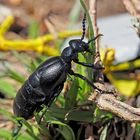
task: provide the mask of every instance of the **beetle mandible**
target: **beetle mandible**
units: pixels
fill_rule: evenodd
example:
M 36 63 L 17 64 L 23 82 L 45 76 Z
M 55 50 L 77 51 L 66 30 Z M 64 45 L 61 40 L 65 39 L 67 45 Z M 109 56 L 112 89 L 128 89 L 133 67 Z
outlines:
M 59 94 L 62 91 L 64 83 L 66 80 L 68 74 L 78 77 L 84 80 L 94 88 L 95 88 L 100 91 L 102 91 L 102 90 L 98 88 L 91 82 L 85 77 L 78 73 L 75 73 L 71 68 L 71 63 L 72 61 L 79 64 L 83 66 L 94 68 L 94 64 L 88 64 L 83 62 L 79 62 L 78 57 L 78 53 L 86 52 L 90 52 L 89 45 L 89 43 L 93 41 L 98 38 L 100 34 L 94 38 L 88 41 L 87 43 L 83 41 L 85 34 L 85 24 L 86 16 L 85 14 L 83 20 L 82 24 L 83 28 L 83 33 L 81 39 L 77 39 L 71 40 L 69 42 L 69 46 L 65 48 L 64 49 L 61 54 L 61 56 L 59 56 L 53 57 L 47 60 L 43 63 L 32 73 L 19 90 L 14 100 L 13 106 L 13 110 L 14 114 L 18 117 L 22 117 L 25 119 L 30 119 L 33 115 L 34 111 L 39 111 L 42 104 L 47 105 L 45 106 L 49 107 L 53 101 Z

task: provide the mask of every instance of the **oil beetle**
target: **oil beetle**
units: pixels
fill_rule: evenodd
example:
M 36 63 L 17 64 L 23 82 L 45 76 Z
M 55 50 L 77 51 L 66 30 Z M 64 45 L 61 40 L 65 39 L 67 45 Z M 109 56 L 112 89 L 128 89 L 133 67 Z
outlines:
M 85 24 L 86 16 L 85 14 L 83 20 L 82 24 L 83 28 L 83 33 L 81 39 L 77 39 L 71 40 L 69 42 L 69 46 L 65 48 L 64 49 L 61 54 L 61 56 L 59 56 L 53 57 L 47 60 L 43 63 L 32 73 L 19 90 L 14 100 L 13 106 L 13 110 L 14 114 L 18 117 L 22 117 L 25 119 L 30 119 L 33 115 L 34 111 L 40 111 L 40 108 L 42 104 L 46 105 L 48 108 L 54 100 L 59 94 L 62 91 L 64 83 L 66 80 L 68 74 L 71 75 L 78 77 L 84 80 L 94 88 L 100 91 L 103 91 L 92 84 L 87 78 L 83 76 L 78 73 L 75 73 L 71 68 L 71 63 L 72 61 L 79 64 L 83 66 L 94 68 L 94 64 L 88 64 L 83 62 L 79 62 L 78 57 L 78 53 L 89 52 L 90 52 L 89 45 L 89 43 L 93 41 L 99 37 L 101 35 L 99 35 L 92 39 L 87 42 L 87 43 L 83 41 L 85 34 L 85 29 L 86 31 Z

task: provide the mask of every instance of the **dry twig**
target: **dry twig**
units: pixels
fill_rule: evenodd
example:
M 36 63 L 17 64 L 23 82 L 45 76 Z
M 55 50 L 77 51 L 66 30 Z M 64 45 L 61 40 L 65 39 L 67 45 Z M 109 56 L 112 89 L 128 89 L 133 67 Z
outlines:
M 96 96 L 92 96 L 88 99 L 96 102 L 98 107 L 103 110 L 111 112 L 124 119 L 132 122 L 139 123 L 140 123 L 140 109 L 136 108 L 133 107 L 125 103 L 118 100 L 117 100 L 115 96 L 110 94 L 99 94 Z

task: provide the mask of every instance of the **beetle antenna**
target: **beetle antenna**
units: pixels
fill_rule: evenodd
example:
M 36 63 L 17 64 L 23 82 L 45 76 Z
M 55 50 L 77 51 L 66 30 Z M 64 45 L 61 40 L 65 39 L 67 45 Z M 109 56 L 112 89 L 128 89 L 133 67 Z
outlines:
M 97 39 L 99 37 L 104 35 L 102 34 L 98 34 L 97 36 L 87 42 L 87 44 L 88 44 Z
M 82 34 L 81 41 L 83 40 L 85 36 L 86 26 L 86 13 L 84 13 L 84 16 L 82 22 L 82 30 L 83 30 Z

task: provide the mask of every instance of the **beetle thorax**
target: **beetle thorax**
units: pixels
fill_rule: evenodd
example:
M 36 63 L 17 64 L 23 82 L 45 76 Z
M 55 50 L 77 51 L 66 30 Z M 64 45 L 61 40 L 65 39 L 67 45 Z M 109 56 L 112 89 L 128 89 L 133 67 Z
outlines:
M 88 50 L 88 44 L 86 42 L 79 40 L 81 39 L 77 39 L 75 40 L 70 40 L 69 45 L 69 47 L 67 47 L 62 51 L 61 56 L 66 62 L 72 62 L 70 61 L 74 60 L 78 59 L 78 53 L 84 52 Z
M 62 51 L 61 56 L 65 62 L 69 63 L 70 62 L 73 60 L 78 58 L 78 52 L 75 52 L 71 47 L 67 47 Z

